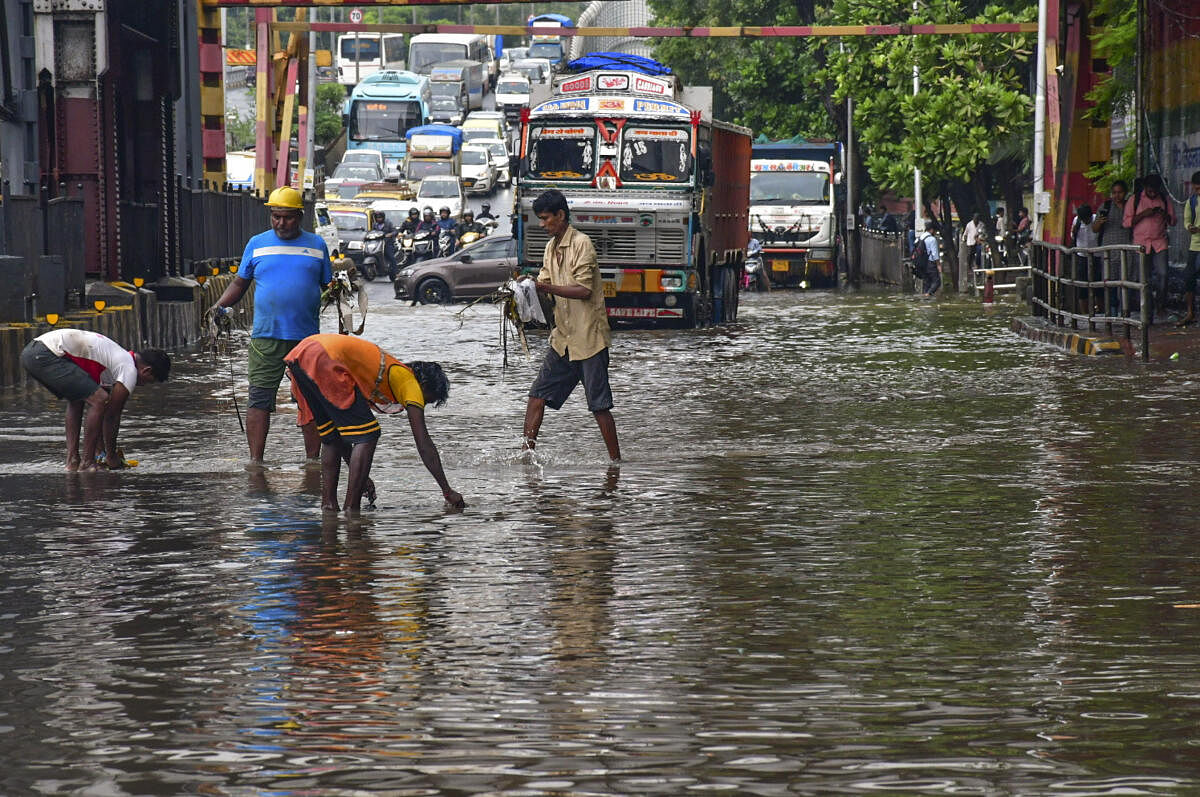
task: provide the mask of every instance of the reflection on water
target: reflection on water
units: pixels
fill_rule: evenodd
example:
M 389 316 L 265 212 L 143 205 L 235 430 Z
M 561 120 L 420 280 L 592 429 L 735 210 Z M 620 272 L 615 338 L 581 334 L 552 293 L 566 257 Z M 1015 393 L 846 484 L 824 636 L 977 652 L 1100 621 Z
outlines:
M 580 395 L 546 419 L 536 458 L 524 463 L 517 452 L 524 399 L 538 362 L 517 354 L 505 370 L 495 308 L 410 307 L 390 301 L 384 284 L 374 286 L 367 335 L 401 357 L 441 360 L 452 380 L 451 404 L 427 415 L 449 475 L 471 506 L 447 513 L 401 418 L 387 420 L 374 468 L 379 506 L 360 520 L 321 516 L 317 475 L 301 471 L 302 445 L 286 405 L 267 445 L 273 469 L 250 476 L 231 399 L 230 361 L 201 353 L 182 356 L 169 384 L 135 393 L 122 432 L 124 450 L 143 464 L 129 473 L 63 474 L 60 406 L 35 389 L 4 392 L 0 436 L 0 549 L 5 563 L 0 585 L 0 794 L 220 794 L 674 794 L 706 788 L 741 793 L 1153 794 L 1194 792 L 1200 784 L 1200 656 L 1196 651 L 1200 594 L 1193 498 L 1200 448 L 1194 396 L 1200 364 L 1081 360 L 1015 339 L 1004 313 L 950 300 L 928 303 L 885 294 L 746 296 L 741 326 L 721 330 L 617 332 L 612 377 L 625 464 L 612 469 Z

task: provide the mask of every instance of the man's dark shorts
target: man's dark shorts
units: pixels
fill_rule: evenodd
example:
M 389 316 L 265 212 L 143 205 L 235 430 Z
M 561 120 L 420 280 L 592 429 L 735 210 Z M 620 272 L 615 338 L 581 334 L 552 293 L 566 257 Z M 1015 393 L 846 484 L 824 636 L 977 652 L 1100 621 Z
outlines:
M 559 355 L 553 347 L 549 347 L 538 375 L 530 390 L 529 397 L 543 399 L 550 408 L 559 410 L 578 383 L 583 382 L 589 411 L 595 413 L 612 409 L 613 401 L 608 376 L 609 352 L 608 347 L 585 360 L 569 361 L 569 352 L 564 356 Z
M 1200 251 L 1189 251 L 1187 263 L 1184 272 L 1184 292 L 1196 293 L 1197 281 L 1200 278 Z
M 349 408 L 341 409 L 327 399 L 314 381 L 294 363 L 287 363 L 291 378 L 309 406 L 314 418 L 314 423 L 322 442 L 331 444 L 339 440 L 350 445 L 379 439 L 381 435 L 380 426 L 362 392 L 355 387 L 355 398 Z
M 57 397 L 71 401 L 83 400 L 94 394 L 99 386 L 84 370 L 67 358 L 56 356 L 49 348 L 39 341 L 33 340 L 25 347 L 21 355 L 22 366 L 29 374 Z
M 284 356 L 300 342 L 266 338 L 253 338 L 250 342 L 248 357 L 248 407 L 274 413 L 278 388 L 285 370 Z

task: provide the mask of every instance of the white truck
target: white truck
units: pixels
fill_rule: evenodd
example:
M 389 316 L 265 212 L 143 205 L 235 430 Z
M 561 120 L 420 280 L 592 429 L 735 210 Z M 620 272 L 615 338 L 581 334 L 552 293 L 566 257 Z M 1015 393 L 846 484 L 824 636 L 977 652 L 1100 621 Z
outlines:
M 838 209 L 836 185 L 840 180 L 841 147 L 837 142 L 817 143 L 797 139 L 769 142 L 760 140 L 753 143 L 750 179 L 750 234 L 762 244 L 763 269 L 773 285 L 781 287 L 818 288 L 837 287 L 838 234 L 836 221 Z

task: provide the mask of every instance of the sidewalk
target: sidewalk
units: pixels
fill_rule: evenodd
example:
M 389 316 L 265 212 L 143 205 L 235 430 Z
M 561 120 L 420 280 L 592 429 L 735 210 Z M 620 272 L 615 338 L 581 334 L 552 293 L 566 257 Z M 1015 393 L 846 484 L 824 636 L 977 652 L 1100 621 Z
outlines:
M 1124 328 L 1114 328 L 1112 335 L 1103 325 L 1094 330 L 1082 329 L 1075 330 L 1051 325 L 1041 318 L 1025 316 L 1013 319 L 1011 326 L 1014 332 L 1028 339 L 1047 344 L 1072 353 L 1093 356 L 1121 356 L 1143 358 L 1141 330 L 1131 329 L 1131 338 L 1125 339 Z M 1159 362 L 1174 359 L 1200 362 L 1200 323 L 1181 328 L 1168 323 L 1150 328 L 1149 361 Z

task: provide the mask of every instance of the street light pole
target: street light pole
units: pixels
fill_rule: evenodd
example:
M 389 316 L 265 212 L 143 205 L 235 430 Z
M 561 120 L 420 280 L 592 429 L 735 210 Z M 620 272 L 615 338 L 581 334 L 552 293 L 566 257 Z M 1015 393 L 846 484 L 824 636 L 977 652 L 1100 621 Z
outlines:
M 923 214 L 921 175 L 920 170 L 914 165 L 914 235 L 920 235 L 925 229 Z M 913 97 L 917 96 L 920 87 L 919 72 L 919 66 L 916 59 L 914 46 L 913 83 Z M 918 1 L 914 0 L 912 5 L 914 16 L 918 9 Z
M 1043 217 L 1049 210 L 1049 197 L 1045 190 L 1045 162 L 1046 51 L 1047 27 L 1047 0 L 1039 0 L 1038 9 L 1038 32 L 1036 65 L 1033 158 L 1034 219 L 1032 236 L 1034 240 L 1043 240 Z

